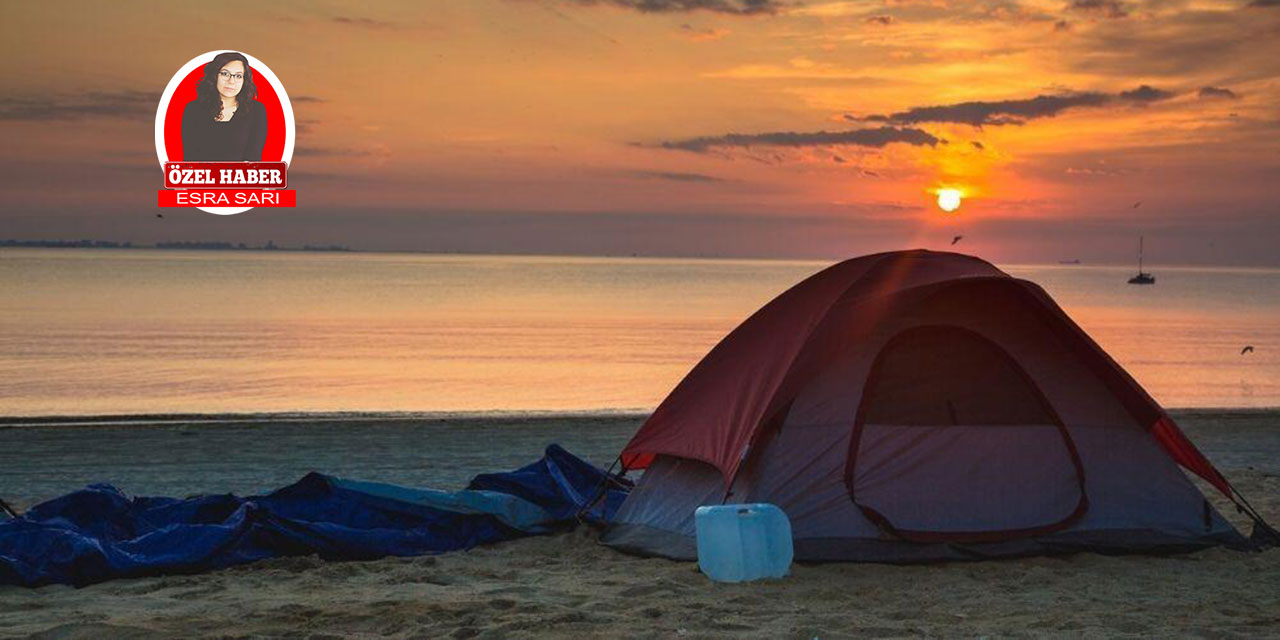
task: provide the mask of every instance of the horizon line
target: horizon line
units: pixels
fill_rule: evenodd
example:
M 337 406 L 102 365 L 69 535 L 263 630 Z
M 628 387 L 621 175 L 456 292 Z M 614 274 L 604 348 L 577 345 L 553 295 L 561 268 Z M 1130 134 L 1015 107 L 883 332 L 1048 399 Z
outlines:
M 252 252 L 275 253 L 414 255 L 494 257 L 595 258 L 650 260 L 669 260 L 777 262 L 828 264 L 867 255 L 889 251 L 923 250 L 944 253 L 957 253 L 976 257 L 997 266 L 1074 267 L 1080 268 L 1099 267 L 1117 268 L 1133 266 L 1127 262 L 1072 262 L 1064 260 L 1049 262 L 1006 262 L 988 259 L 973 253 L 916 247 L 878 251 L 853 255 L 822 257 L 738 255 L 713 255 L 622 253 L 561 253 L 532 251 L 526 252 L 462 250 L 364 249 L 343 245 L 305 245 L 298 246 L 276 245 L 261 245 L 251 246 L 246 243 L 223 241 L 167 241 L 149 244 L 136 244 L 131 241 L 106 241 L 81 238 L 73 240 L 31 240 L 7 238 L 0 240 L 0 250 L 135 250 L 165 252 L 247 253 Z M 1280 264 L 1200 262 L 1155 262 L 1146 267 L 1280 270 Z M 14 244 L 8 242 L 67 242 L 105 243 L 101 246 L 37 246 Z M 207 248 L 174 246 L 166 247 L 160 244 L 185 244 L 219 244 L 232 245 L 225 248 Z

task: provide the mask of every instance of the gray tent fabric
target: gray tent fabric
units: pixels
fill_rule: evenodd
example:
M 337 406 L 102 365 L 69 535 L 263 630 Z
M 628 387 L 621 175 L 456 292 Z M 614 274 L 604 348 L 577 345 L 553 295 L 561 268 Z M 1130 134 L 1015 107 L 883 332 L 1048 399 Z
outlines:
M 766 502 L 779 506 L 791 519 L 797 561 L 921 562 L 1091 550 L 1110 553 L 1186 551 L 1219 544 L 1244 547 L 1247 541 L 1212 508 L 1127 398 L 1117 394 L 1109 372 L 1072 344 L 1076 337 L 1055 324 L 1020 280 L 1005 278 L 942 278 L 883 295 L 836 300 L 809 339 L 831 345 L 791 367 L 804 373 L 782 398 L 769 401 L 786 407 L 760 434 L 727 489 L 721 471 L 708 462 L 666 454 L 656 456 L 605 532 L 603 542 L 625 551 L 687 560 L 697 558 L 693 510 L 704 504 Z M 756 366 L 749 353 L 735 354 L 744 370 Z M 734 398 L 706 398 L 720 407 Z

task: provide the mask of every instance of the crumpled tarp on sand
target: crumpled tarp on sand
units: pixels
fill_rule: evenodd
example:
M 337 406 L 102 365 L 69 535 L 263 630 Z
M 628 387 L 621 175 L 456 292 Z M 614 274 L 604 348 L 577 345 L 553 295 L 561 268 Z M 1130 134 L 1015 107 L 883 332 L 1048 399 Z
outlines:
M 37 505 L 16 519 L 0 520 L 0 584 L 35 586 L 57 583 L 81 586 L 110 579 L 172 573 L 196 573 L 273 557 L 318 554 L 322 559 L 359 560 L 440 553 L 573 527 L 579 510 L 603 487 L 606 473 L 553 444 L 539 461 L 513 471 L 476 476 L 465 491 L 449 492 L 351 480 L 311 472 L 294 484 L 260 496 L 209 495 L 182 499 L 159 497 L 128 497 L 113 486 L 98 484 Z M 582 515 L 586 521 L 605 522 L 622 503 L 629 485 L 610 481 L 607 495 Z

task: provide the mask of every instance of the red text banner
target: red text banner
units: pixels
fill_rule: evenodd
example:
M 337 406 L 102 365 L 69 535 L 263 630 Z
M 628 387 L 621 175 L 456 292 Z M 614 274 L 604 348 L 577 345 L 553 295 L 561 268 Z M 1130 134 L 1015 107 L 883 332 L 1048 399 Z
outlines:
M 158 190 L 158 206 L 163 207 L 296 207 L 295 190 L 269 189 L 194 189 L 169 190 Z
M 287 164 L 283 162 L 165 162 L 163 167 L 164 173 L 164 186 L 168 189 L 282 189 L 287 187 Z

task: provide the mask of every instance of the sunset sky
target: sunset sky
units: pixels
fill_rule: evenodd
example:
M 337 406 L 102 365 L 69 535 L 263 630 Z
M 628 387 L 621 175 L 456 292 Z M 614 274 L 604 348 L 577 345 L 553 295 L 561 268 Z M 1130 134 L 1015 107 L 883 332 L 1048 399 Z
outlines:
M 965 238 L 957 248 L 1004 262 L 1130 262 L 1140 233 L 1153 263 L 1280 264 L 1280 0 L 1045 1 L 455 0 L 393 3 L 7 3 L 3 9 L 0 120 L 0 238 L 76 238 L 344 244 L 370 250 L 834 258 L 907 247 L 947 248 L 955 234 Z M 156 103 L 169 78 L 191 57 L 216 49 L 242 50 L 268 64 L 291 94 L 300 129 L 289 181 L 298 194 L 297 209 L 257 209 L 231 218 L 175 208 L 156 218 L 160 174 L 152 138 Z M 956 187 L 966 196 L 955 215 L 939 211 L 934 191 Z

